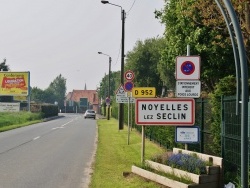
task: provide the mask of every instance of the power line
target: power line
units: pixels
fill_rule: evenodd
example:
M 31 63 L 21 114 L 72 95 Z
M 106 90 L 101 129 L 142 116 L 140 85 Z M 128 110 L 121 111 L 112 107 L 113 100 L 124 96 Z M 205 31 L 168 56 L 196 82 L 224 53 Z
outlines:
M 137 0 L 134 0 L 134 1 L 130 8 L 127 12 L 127 14 L 130 12 L 134 5 L 136 1 Z

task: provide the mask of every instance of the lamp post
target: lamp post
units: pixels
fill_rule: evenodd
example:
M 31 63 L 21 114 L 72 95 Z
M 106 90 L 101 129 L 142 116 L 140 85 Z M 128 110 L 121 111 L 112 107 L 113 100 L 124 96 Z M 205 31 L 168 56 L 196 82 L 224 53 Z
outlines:
M 108 78 L 109 76 L 108 83 L 108 98 L 107 100 L 106 98 L 106 103 L 108 99 L 108 103 L 109 103 L 108 106 L 108 111 L 107 120 L 110 120 L 110 81 L 111 67 L 111 61 L 112 61 L 111 57 L 107 54 L 100 52 L 97 53 L 100 54 L 105 55 L 109 57 L 109 69 Z
M 122 43 L 121 50 L 121 76 L 120 74 L 121 85 L 124 85 L 124 56 L 125 58 L 124 51 L 124 47 L 125 31 L 125 9 L 124 11 L 120 5 L 112 4 L 114 3 L 109 3 L 109 1 L 101 0 L 101 3 L 106 4 L 108 4 L 116 6 L 121 8 L 121 12 L 122 26 L 122 34 L 121 45 Z M 123 103 L 119 103 L 119 130 L 122 130 L 124 126 L 124 105 Z

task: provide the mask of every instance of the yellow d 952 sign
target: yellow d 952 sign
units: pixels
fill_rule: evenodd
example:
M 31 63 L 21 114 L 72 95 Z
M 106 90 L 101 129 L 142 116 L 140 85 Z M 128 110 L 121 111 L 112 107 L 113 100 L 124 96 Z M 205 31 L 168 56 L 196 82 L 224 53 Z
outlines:
M 155 97 L 156 95 L 156 89 L 153 87 L 135 87 L 133 88 L 132 89 L 132 96 L 136 98 L 146 98 Z

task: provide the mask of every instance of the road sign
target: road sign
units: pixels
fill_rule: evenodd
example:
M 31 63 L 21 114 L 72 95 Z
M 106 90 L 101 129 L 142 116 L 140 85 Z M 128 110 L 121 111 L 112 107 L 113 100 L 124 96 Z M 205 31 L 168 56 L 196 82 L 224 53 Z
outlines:
M 116 97 L 116 102 L 119 103 L 126 103 L 130 102 L 131 103 L 135 103 L 135 98 L 131 97 L 128 97 L 126 93 L 128 92 L 123 93 L 125 94 L 117 94 Z
M 175 134 L 175 141 L 181 143 L 198 143 L 200 140 L 199 131 L 199 127 L 197 126 L 194 126 L 190 127 L 176 127 Z
M 189 61 L 186 61 L 182 63 L 181 66 L 181 72 L 185 75 L 189 75 L 193 74 L 195 70 L 195 66 L 193 62 Z
M 170 125 L 174 126 L 178 125 L 189 126 L 194 125 L 195 121 L 195 103 L 194 99 L 182 98 L 183 99 L 171 98 L 153 98 L 149 99 L 136 99 L 135 108 L 136 124 L 139 125 Z
M 132 96 L 136 98 L 154 98 L 156 95 L 156 89 L 153 87 L 134 87 L 132 90 Z
M 198 80 L 177 80 L 176 83 L 176 97 L 183 97 L 194 98 L 198 98 L 200 97 L 201 87 L 201 82 Z
M 126 80 L 131 81 L 134 79 L 134 75 L 133 71 L 129 70 L 127 71 L 126 71 L 124 75 Z
M 198 56 L 180 56 L 176 58 L 176 79 L 179 80 L 195 80 L 200 79 L 200 57 Z
M 110 98 L 108 97 L 106 97 L 106 105 L 110 105 Z
M 131 91 L 134 86 L 133 82 L 128 81 L 128 83 L 127 81 L 124 85 L 124 89 L 127 91 Z
M 116 91 L 116 94 L 124 94 L 125 96 L 125 91 L 123 86 L 122 83 Z

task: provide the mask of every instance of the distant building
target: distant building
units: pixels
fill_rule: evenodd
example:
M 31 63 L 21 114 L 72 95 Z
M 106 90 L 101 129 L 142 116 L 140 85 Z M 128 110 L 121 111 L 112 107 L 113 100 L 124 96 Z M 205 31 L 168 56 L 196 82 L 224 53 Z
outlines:
M 96 90 L 86 90 L 86 83 L 85 85 L 85 90 L 73 90 L 73 91 L 68 93 L 66 97 L 65 104 L 65 109 L 62 110 L 62 112 L 71 113 L 83 113 L 87 110 L 85 109 L 92 109 L 99 113 L 99 106 L 100 104 L 97 92 Z

